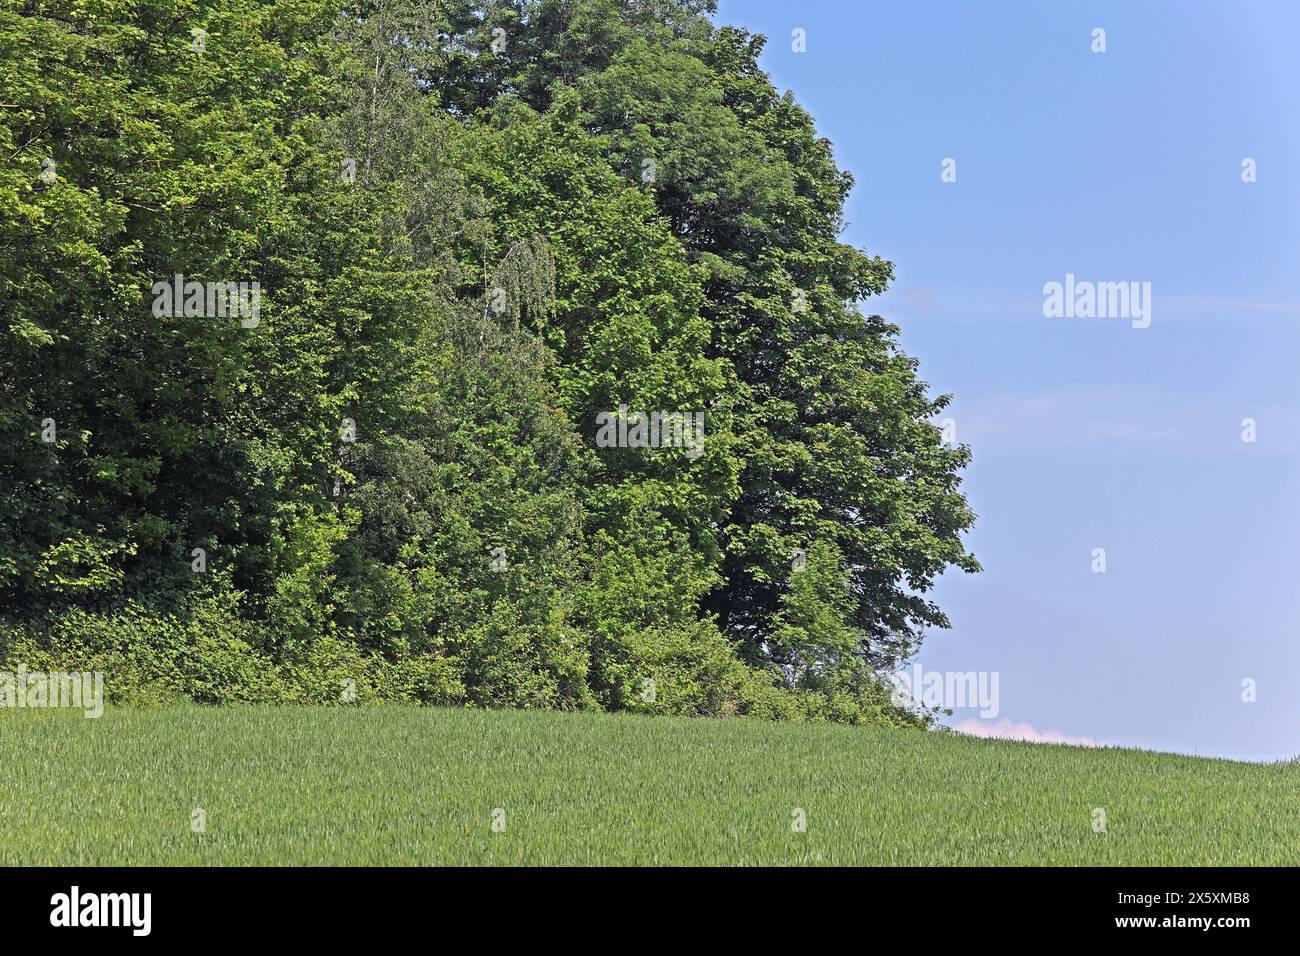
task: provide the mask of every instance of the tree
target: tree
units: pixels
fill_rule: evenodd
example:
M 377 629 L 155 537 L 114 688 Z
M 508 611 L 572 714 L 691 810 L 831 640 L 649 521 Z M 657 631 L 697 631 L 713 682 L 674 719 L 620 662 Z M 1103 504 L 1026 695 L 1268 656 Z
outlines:
M 701 316 L 712 328 L 705 356 L 721 361 L 731 379 L 740 490 L 719 525 L 720 582 L 705 604 L 755 663 L 775 662 L 771 642 L 793 552 L 821 540 L 839 549 L 852 600 L 842 610 L 845 625 L 859 633 L 858 655 L 885 667 L 916 646 L 926 626 L 947 626 L 946 617 L 924 594 L 944 567 L 978 570 L 960 538 L 974 518 L 958 487 L 970 450 L 944 447 L 932 419 L 948 402 L 947 396 L 931 397 L 896 340 L 897 329 L 878 316 L 862 316 L 856 303 L 884 290 L 893 273 L 891 264 L 840 242 L 843 204 L 853 179 L 834 165 L 828 144 L 789 95 L 780 96 L 757 64 L 763 38 L 706 23 L 704 6 L 675 5 L 676 16 L 656 20 L 660 3 L 611 4 L 590 0 L 461 4 L 450 21 L 465 30 L 455 41 L 479 54 L 463 57 L 454 85 L 477 93 L 456 109 L 487 111 L 490 104 L 521 99 L 537 110 L 569 109 L 568 86 L 578 93 L 581 124 L 600 142 L 609 164 L 633 182 L 648 159 L 656 171 L 648 190 L 703 276 Z M 500 23 L 511 37 L 510 54 L 494 57 L 479 42 L 490 25 Z M 547 51 L 576 50 L 561 66 Z M 591 37 L 619 37 L 620 45 L 592 44 Z
M 108 1 L 0 12 L 0 147 L 14 159 L 0 173 L 0 481 L 0 599 L 21 640 L 57 656 L 67 633 L 84 633 L 139 674 L 172 674 L 170 641 L 217 629 L 228 635 L 185 652 L 182 685 L 205 699 L 327 699 L 343 674 L 380 696 L 503 705 L 893 721 L 877 673 L 913 651 L 925 627 L 947 622 L 925 593 L 945 567 L 978 568 L 960 540 L 973 519 L 958 486 L 969 449 L 944 447 L 931 420 L 940 409 L 887 322 L 858 308 L 892 279 L 890 263 L 838 241 L 851 181 L 792 97 L 778 95 L 757 64 L 763 39 L 712 24 L 710 0 L 214 0 L 196 8 Z M 257 295 L 220 305 L 244 281 Z

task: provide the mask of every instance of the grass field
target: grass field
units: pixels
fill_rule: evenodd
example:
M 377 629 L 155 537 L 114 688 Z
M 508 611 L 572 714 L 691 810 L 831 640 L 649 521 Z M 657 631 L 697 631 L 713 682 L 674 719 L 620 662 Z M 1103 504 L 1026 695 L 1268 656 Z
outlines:
M 847 727 L 623 716 L 375 707 L 362 709 L 183 708 L 109 711 L 96 720 L 64 711 L 0 711 L 0 862 L 7 864 L 1070 864 L 1300 864 L 1300 765 L 1257 766 L 1131 751 L 1080 749 Z M 1093 832 L 1094 808 L 1105 809 L 1106 833 Z M 804 810 L 806 832 L 793 832 L 796 808 Z M 193 833 L 192 821 L 201 808 L 207 830 Z M 492 830 L 496 809 L 504 810 L 504 831 Z

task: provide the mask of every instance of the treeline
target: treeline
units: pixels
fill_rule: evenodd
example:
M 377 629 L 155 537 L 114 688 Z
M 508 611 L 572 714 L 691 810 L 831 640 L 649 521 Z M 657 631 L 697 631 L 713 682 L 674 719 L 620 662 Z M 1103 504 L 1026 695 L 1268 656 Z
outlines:
M 947 398 L 930 396 L 890 324 L 855 305 L 887 287 L 891 264 L 838 241 L 850 181 L 795 100 L 776 91 L 757 63 L 764 38 L 712 23 L 712 0 L 385 0 L 341 5 L 335 0 L 109 0 L 8 3 L 0 17 L 0 473 L 0 665 L 104 670 L 110 698 L 311 701 L 402 699 L 435 703 L 900 722 L 924 719 L 892 705 L 879 674 L 914 652 L 924 628 L 948 624 L 925 593 L 943 568 L 979 569 L 959 537 L 974 519 L 958 487 L 969 450 L 944 446 L 933 420 Z

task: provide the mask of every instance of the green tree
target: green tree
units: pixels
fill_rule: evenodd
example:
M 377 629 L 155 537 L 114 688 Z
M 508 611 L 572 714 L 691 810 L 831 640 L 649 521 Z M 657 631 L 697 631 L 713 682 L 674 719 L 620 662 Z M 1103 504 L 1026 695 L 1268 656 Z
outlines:
M 712 4 L 677 4 L 666 18 L 659 3 L 610 4 L 594 0 L 512 0 L 506 2 L 452 4 L 456 45 L 476 54 L 462 56 L 454 85 L 475 95 L 456 102 L 462 113 L 520 99 L 538 111 L 568 110 L 570 86 L 579 95 L 582 123 L 600 142 L 610 165 L 634 183 L 649 159 L 656 174 L 646 190 L 667 215 L 692 264 L 704 270 L 701 315 L 712 328 L 706 356 L 724 361 L 731 384 L 740 488 L 718 529 L 723 556 L 718 585 L 705 604 L 755 663 L 775 662 L 771 642 L 793 552 L 821 540 L 840 550 L 851 601 L 837 611 L 862 637 L 857 654 L 884 667 L 915 647 L 925 627 L 948 624 L 940 608 L 923 596 L 943 568 L 979 569 L 960 539 L 974 518 L 958 487 L 969 449 L 944 447 L 932 420 L 949 399 L 929 396 L 913 361 L 898 348 L 896 327 L 859 311 L 858 301 L 883 291 L 892 276 L 891 264 L 840 242 L 843 205 L 853 179 L 834 165 L 828 144 L 790 96 L 778 94 L 757 63 L 763 38 L 707 23 Z M 486 40 L 495 24 L 510 37 L 506 51 L 494 56 Z M 572 50 L 562 64 L 548 53 Z
M 130 676 L 204 699 L 330 700 L 340 681 L 360 682 L 363 695 L 495 705 L 908 721 L 886 704 L 876 672 L 912 652 L 924 627 L 947 623 L 925 593 L 945 567 L 977 568 L 960 539 L 973 519 L 958 485 L 970 451 L 942 446 L 932 421 L 947 399 L 931 396 L 889 324 L 857 306 L 891 280 L 891 264 L 838 241 L 850 181 L 792 97 L 778 95 L 757 64 L 762 38 L 712 24 L 710 0 L 213 0 L 8 3 L 0 11 L 0 209 L 0 482 L 0 594 L 18 647 L 81 660 L 109 654 Z M 600 429 L 637 412 L 703 415 L 702 444 L 608 448 Z M 158 309 L 160 290 L 177 274 L 197 283 L 257 282 L 255 313 Z

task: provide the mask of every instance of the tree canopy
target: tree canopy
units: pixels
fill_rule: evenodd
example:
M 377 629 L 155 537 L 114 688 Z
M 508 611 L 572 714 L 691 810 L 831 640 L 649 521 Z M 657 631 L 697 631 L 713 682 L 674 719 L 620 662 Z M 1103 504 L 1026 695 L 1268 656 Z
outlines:
M 851 181 L 792 95 L 779 93 L 758 64 L 764 38 L 716 23 L 713 0 L 53 0 L 0 6 L 0 401 L 0 657 L 102 668 L 117 699 L 416 700 L 441 703 L 904 722 L 925 718 L 891 704 L 882 674 L 915 652 L 927 628 L 949 623 L 927 593 L 944 569 L 979 570 L 961 538 L 975 519 L 959 488 L 970 449 L 945 445 L 934 420 L 949 399 L 932 394 L 886 319 L 861 309 L 892 280 L 892 264 L 840 240 Z M 175 292 L 176 308 L 158 309 L 159 282 Z

